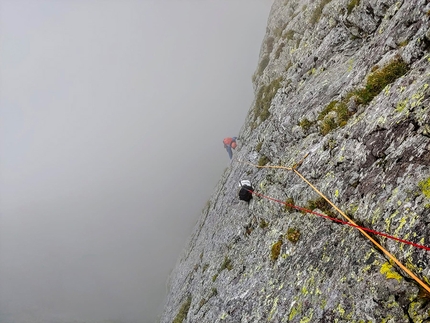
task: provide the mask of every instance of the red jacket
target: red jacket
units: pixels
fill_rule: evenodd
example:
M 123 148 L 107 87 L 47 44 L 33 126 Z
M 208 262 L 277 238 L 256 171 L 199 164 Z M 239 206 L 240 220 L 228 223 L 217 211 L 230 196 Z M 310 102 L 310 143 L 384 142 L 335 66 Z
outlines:
M 230 146 L 233 141 L 234 141 L 233 138 L 227 137 L 229 138 L 225 138 L 223 141 L 224 144 Z

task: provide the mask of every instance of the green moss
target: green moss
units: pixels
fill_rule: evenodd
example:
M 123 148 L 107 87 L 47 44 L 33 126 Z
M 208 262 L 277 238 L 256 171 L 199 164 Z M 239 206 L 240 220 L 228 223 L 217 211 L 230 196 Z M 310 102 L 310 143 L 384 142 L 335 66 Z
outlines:
M 221 266 L 220 271 L 224 270 L 225 269 L 229 270 L 230 271 L 233 267 L 230 259 L 226 256 L 224 259 L 224 261 Z
M 373 100 L 386 86 L 393 82 L 398 78 L 402 76 L 408 72 L 409 68 L 407 64 L 399 57 L 397 57 L 383 67 L 370 74 L 367 79 L 365 87 L 357 90 L 352 93 L 356 98 L 357 103 L 362 104 L 367 104 Z
M 192 300 L 191 296 L 188 296 L 187 300 L 183 303 L 178 313 L 173 321 L 173 323 L 182 323 L 185 319 L 187 316 L 191 304 L 191 300 Z
M 418 183 L 418 185 L 422 192 L 426 197 L 430 198 L 430 177 L 427 179 L 423 180 Z
M 309 130 L 310 127 L 314 124 L 316 123 L 309 120 L 306 118 L 305 118 L 303 119 L 299 122 L 299 126 L 304 130 L 306 131 Z
M 401 41 L 399 44 L 399 47 L 405 47 L 407 44 L 408 46 L 409 40 L 403 40 L 405 41 Z
M 336 215 L 335 214 L 332 207 L 324 198 L 320 197 L 315 200 L 309 200 L 307 204 L 307 208 L 312 210 L 317 209 L 321 210 L 322 211 L 327 215 L 332 217 Z
M 285 208 L 283 209 L 287 212 L 290 212 L 294 210 L 294 208 L 289 205 L 295 205 L 295 202 L 293 198 L 292 197 L 288 197 L 285 201 L 286 205 L 285 203 Z
M 209 264 L 204 264 L 202 268 L 202 272 L 204 272 L 209 268 Z
M 261 152 L 260 151 L 262 147 L 263 142 L 261 141 L 256 145 L 255 149 L 257 152 Z
M 271 252 L 271 259 L 274 261 L 276 261 L 279 257 L 281 249 L 283 243 L 282 240 L 278 240 L 277 242 L 272 245 Z
M 352 0 L 348 3 L 347 8 L 348 14 L 350 14 L 356 6 L 358 6 L 360 2 L 360 0 Z
M 300 236 L 300 231 L 298 229 L 294 228 L 288 228 L 287 232 L 286 237 L 290 242 L 295 243 L 299 240 Z
M 331 2 L 331 0 L 321 0 L 314 11 L 313 12 L 310 19 L 310 23 L 314 25 L 315 24 L 319 21 L 322 15 L 322 12 L 324 8 L 327 4 Z
M 347 122 L 351 116 L 352 115 L 348 109 L 346 104 L 345 102 L 341 102 L 336 106 L 337 120 L 338 126 L 341 127 L 345 126 L 347 123 Z
M 278 78 L 274 80 L 268 85 L 262 86 L 258 92 L 256 97 L 254 113 L 254 122 L 258 119 L 262 122 L 266 120 L 270 115 L 269 109 L 274 96 L 278 90 L 281 86 L 282 78 Z
M 218 271 L 214 276 L 213 274 L 212 279 L 213 283 L 218 277 L 218 276 L 224 269 L 231 270 L 233 269 L 233 264 L 231 262 L 230 257 L 229 259 L 226 255 L 223 262 L 218 270 Z
M 349 119 L 353 114 L 349 111 L 347 107 L 346 102 L 349 98 L 347 97 L 346 99 L 340 102 L 336 101 L 337 100 L 330 102 L 319 114 L 317 119 L 321 121 L 320 131 L 322 135 L 326 135 L 331 131 L 338 128 L 338 127 L 342 127 L 346 125 Z M 335 112 L 335 116 L 328 115 L 331 111 Z
M 262 156 L 261 156 L 258 162 L 258 165 L 261 166 L 265 166 L 269 161 L 268 157 L 264 155 Z
M 319 114 L 317 119 L 319 120 L 323 120 L 327 115 L 329 113 L 332 111 L 335 111 L 335 108 L 338 103 L 338 101 L 334 100 L 336 101 L 331 101 Z
M 264 229 L 264 228 L 268 227 L 269 223 L 267 222 L 263 219 L 260 221 L 259 227 L 260 225 L 260 228 Z
M 332 117 L 328 117 L 326 118 L 325 118 L 321 125 L 320 129 L 320 133 L 325 136 L 326 135 L 330 132 L 338 127 L 336 120 Z

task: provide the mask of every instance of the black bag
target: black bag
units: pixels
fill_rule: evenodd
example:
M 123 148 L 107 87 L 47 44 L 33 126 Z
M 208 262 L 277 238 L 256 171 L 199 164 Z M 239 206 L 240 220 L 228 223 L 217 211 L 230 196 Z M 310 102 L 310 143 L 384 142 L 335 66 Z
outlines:
M 239 195 L 239 199 L 244 201 L 249 202 L 252 198 L 252 193 L 254 189 L 253 189 L 252 185 L 249 180 L 244 180 L 239 183 L 240 188 Z

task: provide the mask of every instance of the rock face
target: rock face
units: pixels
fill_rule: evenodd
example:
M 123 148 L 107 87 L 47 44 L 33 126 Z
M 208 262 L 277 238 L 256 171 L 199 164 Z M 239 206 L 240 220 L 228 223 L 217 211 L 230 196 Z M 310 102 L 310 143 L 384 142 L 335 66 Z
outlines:
M 430 240 L 430 2 L 425 0 L 275 0 L 268 22 L 267 32 L 262 46 L 259 65 L 253 78 L 256 98 L 242 129 L 235 159 L 223 175 L 195 228 L 188 246 L 170 277 L 168 299 L 161 319 L 161 323 L 182 322 L 329 322 L 430 322 L 429 296 L 420 289 L 419 285 L 354 228 L 286 207 L 281 204 L 255 196 L 249 204 L 238 199 L 238 180 L 250 179 L 259 193 L 339 218 L 338 214 L 320 199 L 318 194 L 294 173 L 285 169 L 257 168 L 245 163 L 291 166 L 310 153 L 298 169 L 306 178 L 360 225 L 429 246 Z M 378 236 L 374 236 L 383 246 L 424 282 L 430 284 L 430 252 Z

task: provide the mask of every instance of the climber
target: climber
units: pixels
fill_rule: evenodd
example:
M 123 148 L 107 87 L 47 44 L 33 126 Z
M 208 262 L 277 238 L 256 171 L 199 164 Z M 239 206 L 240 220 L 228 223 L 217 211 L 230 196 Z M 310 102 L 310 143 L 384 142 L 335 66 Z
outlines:
M 249 203 L 249 202 L 252 198 L 252 193 L 254 190 L 250 181 L 248 180 L 241 180 L 239 183 L 240 190 L 239 191 L 239 199 L 245 201 Z
M 236 142 L 237 137 L 233 137 L 233 138 L 228 137 L 223 140 L 224 146 L 224 147 L 227 151 L 230 158 L 231 159 L 232 159 L 232 154 L 233 156 L 232 149 L 235 149 L 237 145 Z

